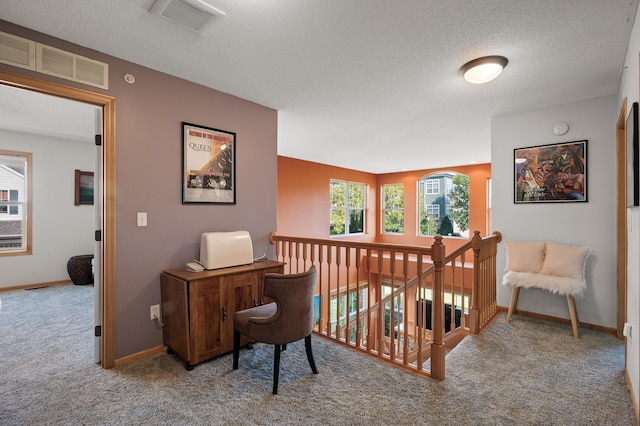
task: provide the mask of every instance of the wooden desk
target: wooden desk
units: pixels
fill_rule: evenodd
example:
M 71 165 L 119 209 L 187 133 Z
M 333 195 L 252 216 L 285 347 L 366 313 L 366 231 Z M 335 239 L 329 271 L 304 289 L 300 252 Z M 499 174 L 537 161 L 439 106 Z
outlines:
M 165 270 L 161 275 L 162 319 L 164 325 L 163 332 L 164 344 L 185 362 L 188 370 L 193 369 L 194 365 L 233 350 L 233 313 L 263 303 L 263 277 L 265 273 L 284 273 L 284 263 L 272 261 L 253 262 L 253 264 L 199 272 L 189 272 L 184 269 Z M 249 340 L 244 340 L 241 344 L 246 344 Z

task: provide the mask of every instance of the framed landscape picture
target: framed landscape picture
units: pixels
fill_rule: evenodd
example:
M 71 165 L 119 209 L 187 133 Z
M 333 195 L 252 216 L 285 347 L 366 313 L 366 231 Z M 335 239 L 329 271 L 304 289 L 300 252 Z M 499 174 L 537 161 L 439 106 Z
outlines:
M 81 171 L 77 169 L 75 171 L 75 198 L 74 205 L 94 205 L 94 173 L 92 172 Z
M 195 203 L 236 204 L 235 159 L 236 137 L 235 133 L 182 122 L 183 136 L 183 147 L 182 204 Z
M 587 202 L 587 140 L 545 145 L 514 149 L 514 167 L 515 173 L 514 190 L 514 202 L 518 203 L 583 202 Z

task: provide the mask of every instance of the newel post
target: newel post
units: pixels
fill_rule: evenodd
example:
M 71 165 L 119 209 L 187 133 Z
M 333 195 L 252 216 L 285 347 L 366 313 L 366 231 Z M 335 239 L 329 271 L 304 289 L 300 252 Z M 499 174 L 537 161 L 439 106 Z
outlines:
M 445 247 L 442 242 L 442 237 L 438 235 L 435 238 L 435 243 L 431 246 L 432 252 L 432 259 L 434 266 L 433 301 L 432 300 L 433 320 L 432 324 L 433 334 L 433 339 L 431 345 L 431 375 L 434 379 L 443 380 L 445 376 L 445 346 L 443 342 L 444 326 L 444 294 L 443 275 L 445 252 Z
M 473 273 L 472 290 L 471 305 L 469 311 L 469 329 L 471 333 L 478 334 L 480 330 L 480 312 L 479 303 L 480 267 L 480 252 L 482 239 L 480 235 L 480 231 L 474 231 L 474 235 L 472 238 L 472 247 L 474 259 L 473 264 Z
M 278 244 L 278 236 L 277 232 L 273 231 L 272 231 L 269 236 L 269 240 L 270 244 L 275 245 L 275 251 L 276 259 L 279 259 L 281 248 L 281 244 Z

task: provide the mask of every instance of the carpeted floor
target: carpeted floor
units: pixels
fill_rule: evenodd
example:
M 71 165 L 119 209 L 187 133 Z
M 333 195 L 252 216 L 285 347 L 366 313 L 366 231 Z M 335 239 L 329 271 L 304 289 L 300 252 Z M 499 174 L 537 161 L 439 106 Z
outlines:
M 307 363 L 302 342 L 289 345 L 282 357 L 279 396 L 271 395 L 273 347 L 260 344 L 241 352 L 239 370 L 232 371 L 230 354 L 203 364 L 188 372 L 172 355 L 163 354 L 108 370 L 93 364 L 92 311 L 92 286 L 63 285 L 35 290 L 0 292 L 0 425 L 273 425 L 277 424 L 332 425 L 420 425 L 439 424 L 500 425 L 637 425 L 624 377 L 622 342 L 609 335 L 581 329 L 581 339 L 573 340 L 570 327 L 516 316 L 508 325 L 502 313 L 481 336 L 468 337 L 446 357 L 446 380 L 439 382 L 409 374 L 359 353 L 320 338 L 313 339 L 315 358 L 320 374 L 313 376 Z

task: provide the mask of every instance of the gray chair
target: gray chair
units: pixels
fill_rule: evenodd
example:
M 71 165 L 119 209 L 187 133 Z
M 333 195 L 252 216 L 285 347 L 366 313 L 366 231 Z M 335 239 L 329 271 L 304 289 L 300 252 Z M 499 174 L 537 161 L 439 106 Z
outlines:
M 252 340 L 275 345 L 275 349 L 273 373 L 273 394 L 277 394 L 279 373 L 280 356 L 281 350 L 286 349 L 286 344 L 300 340 L 304 337 L 307 358 L 313 373 L 318 374 L 313 357 L 311 343 L 311 336 L 314 324 L 314 313 L 313 300 L 316 283 L 316 269 L 313 265 L 307 272 L 286 275 L 270 273 L 264 275 L 264 294 L 276 301 L 275 302 L 235 312 L 233 317 L 234 331 L 233 354 L 233 370 L 238 369 L 238 365 L 241 333 L 247 336 Z

